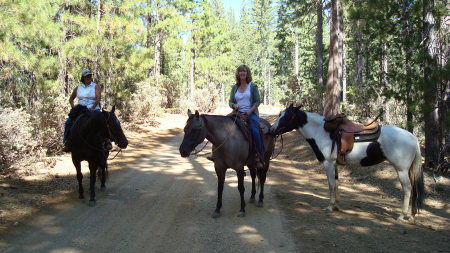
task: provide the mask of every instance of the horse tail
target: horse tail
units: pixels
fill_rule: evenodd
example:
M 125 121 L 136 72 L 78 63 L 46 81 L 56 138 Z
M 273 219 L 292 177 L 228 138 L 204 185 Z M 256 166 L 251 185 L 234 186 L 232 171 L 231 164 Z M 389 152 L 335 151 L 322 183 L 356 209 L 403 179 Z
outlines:
M 425 193 L 424 186 L 423 169 L 421 165 L 421 152 L 419 143 L 416 138 L 416 150 L 415 157 L 409 169 L 409 176 L 412 187 L 411 195 L 412 207 L 412 215 L 419 213 L 420 209 L 422 209 Z

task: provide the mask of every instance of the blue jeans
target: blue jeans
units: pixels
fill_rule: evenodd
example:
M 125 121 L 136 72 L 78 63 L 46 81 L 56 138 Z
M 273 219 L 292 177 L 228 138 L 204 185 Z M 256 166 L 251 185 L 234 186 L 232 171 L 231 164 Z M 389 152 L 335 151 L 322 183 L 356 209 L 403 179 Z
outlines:
M 260 155 L 262 159 L 264 159 L 264 155 L 265 151 L 264 152 L 264 147 L 261 134 L 260 135 L 259 124 L 259 118 L 255 113 L 251 113 L 249 116 L 249 118 L 248 122 L 252 135 L 253 140 L 256 145 L 257 150 Z

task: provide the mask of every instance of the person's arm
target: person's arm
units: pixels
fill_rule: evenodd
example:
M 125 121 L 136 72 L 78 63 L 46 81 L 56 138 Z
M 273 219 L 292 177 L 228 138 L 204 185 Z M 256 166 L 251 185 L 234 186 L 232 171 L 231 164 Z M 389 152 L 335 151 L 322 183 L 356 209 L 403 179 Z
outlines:
M 77 96 L 77 90 L 78 86 L 76 87 L 75 87 L 70 97 L 69 98 L 69 102 L 71 106 L 72 109 L 74 106 L 74 100 Z
M 252 92 L 252 106 L 248 112 L 247 110 L 247 114 L 249 115 L 255 111 L 258 107 L 259 106 L 261 101 L 260 102 L 260 97 L 257 85 L 255 84 L 251 92 Z
M 96 98 L 95 102 L 91 108 L 88 109 L 92 110 L 96 110 L 94 109 L 100 104 L 101 98 L 101 89 L 99 85 L 96 85 L 95 88 L 95 98 Z
M 231 93 L 230 91 L 229 104 L 230 108 L 232 108 L 234 110 L 238 110 L 239 108 L 239 107 L 236 103 L 235 94 L 234 94 L 235 89 L 233 88 L 236 86 L 232 86 Z

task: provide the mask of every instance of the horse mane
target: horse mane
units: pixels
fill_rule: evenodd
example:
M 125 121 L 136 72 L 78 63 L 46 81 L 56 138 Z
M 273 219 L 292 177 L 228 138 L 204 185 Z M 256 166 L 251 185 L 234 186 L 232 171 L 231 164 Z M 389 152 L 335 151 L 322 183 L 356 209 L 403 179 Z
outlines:
M 305 112 L 307 116 L 308 122 L 313 122 L 319 124 L 323 124 L 324 122 L 324 117 L 322 115 L 312 112 L 303 111 Z

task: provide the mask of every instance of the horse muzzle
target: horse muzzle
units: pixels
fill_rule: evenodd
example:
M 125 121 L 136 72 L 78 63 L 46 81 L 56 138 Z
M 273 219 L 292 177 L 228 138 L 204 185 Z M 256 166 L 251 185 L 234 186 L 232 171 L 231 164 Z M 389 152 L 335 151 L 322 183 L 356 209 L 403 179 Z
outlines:
M 128 141 L 126 139 L 125 141 L 118 143 L 118 146 L 122 149 L 126 149 L 128 145 Z

